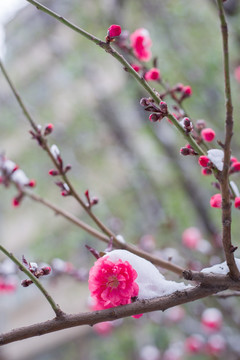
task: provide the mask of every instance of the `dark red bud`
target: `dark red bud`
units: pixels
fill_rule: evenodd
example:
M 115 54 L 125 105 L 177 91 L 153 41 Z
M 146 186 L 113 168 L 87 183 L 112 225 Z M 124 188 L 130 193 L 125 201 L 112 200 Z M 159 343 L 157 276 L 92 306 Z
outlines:
M 50 274 L 51 270 L 51 267 L 49 266 L 44 266 L 46 267 L 42 267 L 41 269 L 43 273 L 43 275 L 47 275 Z
M 49 123 L 48 126 L 47 124 L 44 130 L 44 136 L 49 135 L 51 133 L 52 133 L 54 126 L 53 128 L 53 124 Z
M 28 279 L 26 279 L 22 281 L 21 284 L 23 287 L 27 287 L 33 283 L 32 280 Z
M 59 175 L 59 172 L 57 170 L 53 169 L 51 169 L 51 171 L 50 169 L 48 173 L 50 174 L 48 175 L 55 176 Z

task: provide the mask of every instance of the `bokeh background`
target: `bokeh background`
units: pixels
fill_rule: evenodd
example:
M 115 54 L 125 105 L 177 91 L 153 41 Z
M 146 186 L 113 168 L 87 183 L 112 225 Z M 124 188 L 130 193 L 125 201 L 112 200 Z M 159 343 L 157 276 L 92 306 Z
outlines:
M 94 211 L 116 234 L 122 234 L 125 239 L 184 267 L 199 269 L 224 260 L 222 250 L 216 246 L 218 234 L 221 230 L 221 211 L 209 207 L 209 198 L 218 191 L 211 186 L 214 177 L 202 177 L 196 158 L 180 156 L 179 151 L 185 142 L 167 121 L 150 123 L 147 114 L 138 103 L 146 94 L 114 59 L 96 46 L 32 6 L 28 5 L 19 10 L 5 25 L 5 46 L 4 63 L 23 100 L 38 124 L 53 123 L 55 128 L 49 139 L 49 143 L 58 145 L 65 163 L 72 164 L 70 177 L 78 192 L 83 195 L 86 189 L 101 200 Z M 193 96 L 185 101 L 185 107 L 193 120 L 204 119 L 215 131 L 219 140 L 224 140 L 224 89 L 220 30 L 215 2 L 209 0 L 187 1 L 182 0 L 136 1 L 116 0 L 62 1 L 46 0 L 42 3 L 101 39 L 105 38 L 107 28 L 114 22 L 131 33 L 141 27 L 149 30 L 153 43 L 152 52 L 158 59 L 158 65 L 163 78 L 171 85 L 181 82 L 192 87 Z M 6 346 L 0 352 L 0 359 L 15 360 L 82 359 L 86 360 L 159 359 L 221 359 L 240 359 L 239 335 L 240 316 L 237 298 L 220 299 L 213 297 L 180 308 L 185 315 L 176 320 L 170 312 L 149 314 L 138 320 L 128 319 L 117 323 L 104 334 L 93 328 L 83 327 L 24 341 Z M 19 208 L 13 208 L 11 202 L 17 189 L 0 187 L 0 226 L 1 242 L 20 259 L 22 254 L 31 261 L 51 263 L 54 258 L 59 258 L 87 272 L 95 261 L 85 248 L 85 243 L 103 252 L 105 246 L 41 205 L 25 199 Z M 30 128 L 4 78 L 0 74 L 1 127 L 0 136 L 0 150 L 21 167 L 29 177 L 37 180 L 36 193 L 78 216 L 86 222 L 92 223 L 72 198 L 63 198 L 48 171 L 52 166 L 46 155 L 30 137 Z M 52 318 L 52 310 L 34 287 L 24 288 L 18 286 L 13 294 L 0 294 L 0 331 Z M 186 338 L 195 333 L 208 337 L 201 325 L 201 314 L 206 307 L 218 307 L 224 316 L 224 325 L 221 332 L 226 341 L 226 351 L 218 355 L 210 355 L 203 351 L 199 354 L 187 353 L 184 344 Z M 240 156 L 239 130 L 240 84 L 234 76 L 234 70 L 240 63 L 240 7 L 238 1 L 228 0 L 226 4 L 230 32 L 231 68 L 235 124 L 233 144 L 233 155 Z M 45 286 L 64 310 L 72 313 L 88 310 L 88 284 L 66 276 L 57 277 L 53 276 L 44 280 Z M 204 249 L 192 250 L 183 247 L 181 237 L 183 231 L 192 226 L 197 227 L 206 241 Z M 233 239 L 237 246 L 239 241 L 239 211 L 233 212 Z M 233 180 L 240 185 L 239 176 L 234 174 Z M 168 349 L 173 349 L 171 357 L 166 358 Z M 166 277 L 177 280 L 174 275 L 166 273 Z

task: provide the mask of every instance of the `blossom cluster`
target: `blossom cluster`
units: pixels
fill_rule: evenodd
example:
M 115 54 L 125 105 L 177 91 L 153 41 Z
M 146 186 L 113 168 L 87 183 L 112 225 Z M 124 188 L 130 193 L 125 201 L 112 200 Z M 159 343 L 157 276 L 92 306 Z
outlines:
M 202 331 L 204 335 L 197 333 L 190 336 L 186 339 L 185 344 L 185 348 L 187 353 L 194 354 L 201 354 L 205 353 L 211 356 L 216 357 L 223 355 L 226 349 L 226 342 L 223 335 L 221 334 L 222 324 L 222 313 L 216 308 L 208 308 L 203 311 L 201 318 Z M 206 338 L 205 334 L 207 335 L 207 340 Z

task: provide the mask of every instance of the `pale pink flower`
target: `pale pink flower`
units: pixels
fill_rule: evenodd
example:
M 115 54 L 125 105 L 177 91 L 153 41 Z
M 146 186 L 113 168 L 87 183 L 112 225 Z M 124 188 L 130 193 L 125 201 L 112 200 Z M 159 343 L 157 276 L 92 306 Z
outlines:
M 194 334 L 185 339 L 185 348 L 188 353 L 195 354 L 200 353 L 203 349 L 204 344 L 204 340 L 202 336 L 198 334 Z
M 108 256 L 104 256 L 96 261 L 94 265 L 91 269 L 89 275 L 89 289 L 93 298 L 96 302 L 96 308 L 101 309 L 108 308 L 121 305 L 125 305 L 131 303 L 131 298 L 137 296 L 139 291 L 139 287 L 135 281 L 138 275 L 137 273 L 129 263 L 128 261 L 124 261 L 124 262 L 120 259 L 115 262 L 110 261 Z
M 0 277 L 0 294 L 7 293 L 11 293 L 15 291 L 16 289 L 16 283 L 13 281 L 8 280 L 10 281 L 8 281 L 2 277 Z
M 223 319 L 221 311 L 216 308 L 207 308 L 209 309 L 205 309 L 202 315 L 201 322 L 205 330 L 209 332 L 215 332 L 220 330 L 222 326 Z
M 140 60 L 145 61 L 149 61 L 151 57 L 151 53 L 150 48 L 152 44 L 151 37 L 150 39 L 149 33 L 146 29 L 142 28 L 135 30 L 135 32 L 130 35 L 130 40 L 131 46 L 133 49 L 134 55 Z
M 239 83 L 240 81 L 240 66 L 237 66 L 235 69 L 234 74 L 235 78 Z
M 111 322 L 107 321 L 106 322 L 102 322 L 94 325 L 93 327 L 94 331 L 100 335 L 101 336 L 106 336 L 111 334 L 113 329 L 113 326 Z
M 182 241 L 183 245 L 190 249 L 197 249 L 198 246 L 202 238 L 201 232 L 200 232 L 198 228 L 194 227 L 190 227 L 190 228 L 185 229 L 182 235 Z

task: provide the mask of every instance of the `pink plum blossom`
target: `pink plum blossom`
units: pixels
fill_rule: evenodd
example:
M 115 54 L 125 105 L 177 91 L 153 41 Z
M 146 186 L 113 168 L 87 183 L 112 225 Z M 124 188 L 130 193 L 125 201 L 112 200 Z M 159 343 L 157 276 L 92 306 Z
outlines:
M 216 193 L 218 194 L 213 195 L 210 200 L 210 203 L 211 207 L 217 208 L 221 208 L 222 204 L 222 197 L 220 193 Z
M 204 311 L 202 315 L 201 322 L 204 329 L 210 332 L 215 332 L 220 330 L 222 326 L 222 313 L 216 308 L 209 308 L 205 310 Z
M 206 128 L 202 130 L 201 133 L 202 138 L 207 142 L 209 142 L 213 141 L 215 137 L 215 133 L 213 129 L 209 128 Z
M 148 71 L 147 71 L 144 77 L 146 81 L 156 81 L 160 80 L 160 73 L 159 69 L 155 68 L 152 68 Z
M 131 303 L 131 298 L 137 296 L 139 291 L 139 287 L 135 281 L 137 277 L 137 273 L 129 263 L 128 261 L 119 260 L 115 262 L 110 261 L 108 256 L 104 256 L 106 257 L 99 258 L 91 269 L 89 275 L 89 289 L 91 293 L 91 296 L 95 299 L 97 308 L 100 309 L 108 308 L 121 305 L 125 305 Z
M 190 228 L 185 229 L 182 235 L 182 242 L 185 247 L 192 249 L 196 249 L 198 246 L 202 238 L 201 232 L 200 232 L 198 228 L 194 227 L 190 227 Z
M 149 61 L 151 57 L 151 53 L 150 48 L 152 44 L 151 37 L 150 39 L 149 33 L 146 29 L 142 28 L 135 30 L 135 32 L 130 35 L 130 40 L 131 46 L 133 49 L 134 54 L 139 60 L 144 61 Z

